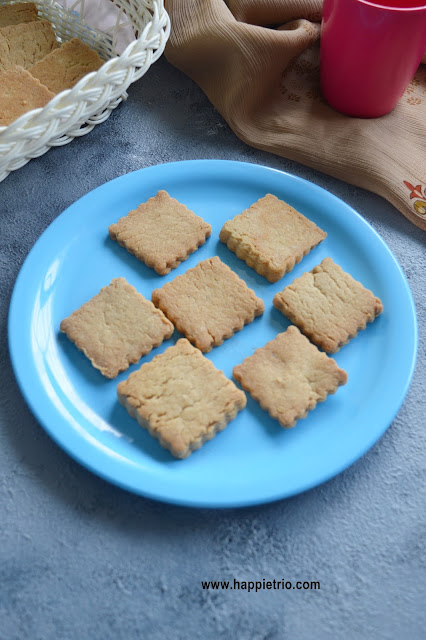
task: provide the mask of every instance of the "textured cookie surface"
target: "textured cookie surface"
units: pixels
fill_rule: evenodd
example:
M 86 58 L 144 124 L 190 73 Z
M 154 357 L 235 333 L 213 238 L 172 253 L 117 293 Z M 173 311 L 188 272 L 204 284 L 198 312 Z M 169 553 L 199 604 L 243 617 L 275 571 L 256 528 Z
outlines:
M 78 81 L 88 73 L 99 69 L 103 65 L 103 60 L 92 49 L 76 37 L 53 51 L 30 68 L 30 72 L 54 93 L 56 94 L 64 90 L 72 88 Z
M 267 195 L 256 202 L 249 208 L 225 223 L 220 233 L 220 240 L 226 244 L 239 258 L 243 260 L 258 273 L 266 278 L 271 282 L 276 282 L 294 267 L 307 253 L 324 239 L 327 234 L 288 204 L 271 194 Z
M 196 266 L 152 293 L 152 299 L 155 305 L 160 308 L 175 325 L 177 329 L 200 349 L 205 352 L 218 345 L 251 322 L 264 311 L 264 304 L 246 284 L 246 283 L 216 256 L 201 262 Z
M 317 403 L 324 401 L 329 394 L 334 394 L 339 386 L 347 383 L 347 373 L 337 365 L 335 361 L 320 351 L 294 326 L 290 326 L 286 331 L 256 351 L 233 370 L 234 377 L 268 413 L 284 427 L 293 427 L 299 419 L 306 417 L 307 413 L 316 407 Z
M 19 24 L 23 23 L 32 22 L 37 20 L 37 10 L 34 3 L 29 2 L 27 3 L 18 3 L 11 5 L 4 5 L 0 6 L 0 28 Z
M 130 375 L 128 379 L 118 385 L 117 392 L 119 400 L 132 416 L 155 437 L 176 457 L 181 458 L 187 457 L 192 451 L 201 447 L 204 442 L 213 438 L 215 434 L 226 426 L 246 404 L 246 396 L 241 390 L 185 339 L 180 339 L 177 343 Z
M 61 322 L 60 328 L 90 360 L 93 366 L 101 371 L 103 375 L 109 378 L 115 378 L 120 371 L 127 369 L 129 365 L 138 361 L 140 357 L 150 352 L 152 348 L 158 346 L 173 333 L 173 326 L 162 313 L 140 294 L 123 278 L 117 278 L 90 300 Z
M 368 322 L 372 322 L 383 310 L 383 306 L 379 298 L 335 264 L 331 258 L 326 258 L 311 271 L 304 274 L 281 292 L 275 295 L 273 304 L 296 325 L 316 344 L 329 353 L 336 352 L 360 331 L 365 328 Z
M 55 95 L 50 91 L 28 72 L 21 67 L 14 67 L 4 71 L 0 71 L 0 126 L 7 126 L 24 113 L 33 109 L 44 107 Z
M 58 46 L 55 36 L 50 23 L 44 19 L 40 21 L 31 22 L 5 27 L 0 29 L 0 70 L 5 70 L 15 66 L 20 66 L 27 70 Z
M 165 275 L 177 266 L 206 241 L 211 233 L 211 226 L 165 191 L 161 190 L 153 197 L 109 227 L 110 237 L 133 254 L 141 261 L 161 275 Z

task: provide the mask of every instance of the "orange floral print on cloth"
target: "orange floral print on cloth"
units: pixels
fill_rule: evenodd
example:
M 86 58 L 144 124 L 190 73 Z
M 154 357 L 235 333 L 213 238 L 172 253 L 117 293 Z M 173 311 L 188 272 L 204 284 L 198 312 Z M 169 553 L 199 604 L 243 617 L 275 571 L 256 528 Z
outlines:
M 422 216 L 426 216 L 426 187 L 422 187 L 422 185 L 418 185 L 414 186 L 408 181 L 404 181 L 404 185 L 411 191 L 410 196 L 410 200 L 416 198 L 412 204 L 413 208 L 417 214 Z
M 424 194 L 410 200 L 404 180 L 408 177 L 413 185 L 426 185 L 425 141 L 426 137 L 426 67 L 421 65 L 415 77 L 394 111 L 381 118 L 371 119 L 350 118 L 334 111 L 321 97 L 319 77 L 320 48 L 319 44 L 322 0 L 177 0 L 164 0 L 171 19 L 172 30 L 165 52 L 167 59 L 197 83 L 237 136 L 250 145 L 286 157 L 383 196 L 414 224 L 426 231 L 426 216 L 423 211 Z

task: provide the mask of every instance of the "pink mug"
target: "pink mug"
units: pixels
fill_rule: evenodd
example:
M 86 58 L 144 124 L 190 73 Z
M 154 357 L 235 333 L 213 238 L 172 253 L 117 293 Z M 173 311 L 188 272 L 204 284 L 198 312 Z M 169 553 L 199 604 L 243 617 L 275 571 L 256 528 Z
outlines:
M 321 87 L 324 98 L 334 109 L 347 115 L 366 118 L 379 117 L 391 111 L 396 105 L 412 79 L 426 50 L 426 0 L 385 0 L 376 3 L 365 0 L 324 0 L 321 34 Z

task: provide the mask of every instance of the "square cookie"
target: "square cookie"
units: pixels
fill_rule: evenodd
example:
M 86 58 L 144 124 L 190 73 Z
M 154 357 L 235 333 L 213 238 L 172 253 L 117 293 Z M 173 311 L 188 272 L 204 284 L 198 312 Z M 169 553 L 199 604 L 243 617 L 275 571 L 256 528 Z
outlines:
M 116 278 L 89 301 L 61 322 L 60 329 L 90 360 L 93 366 L 98 369 L 106 378 L 115 378 L 119 373 L 127 368 L 171 336 L 174 330 L 173 326 L 162 313 L 123 278 Z
M 9 4 L 0 6 L 0 28 L 7 26 L 36 21 L 38 17 L 37 9 L 34 3 L 28 2 L 22 2 L 24 3 Z
M 264 302 L 255 296 L 254 291 L 248 288 L 245 282 L 216 256 L 201 262 L 196 266 L 152 293 L 152 299 L 155 305 L 160 308 L 182 333 L 202 351 L 207 352 L 224 341 L 264 312 Z
M 339 386 L 347 383 L 347 373 L 338 367 L 335 361 L 320 351 L 294 326 L 290 326 L 285 332 L 280 334 L 233 369 L 234 377 L 268 413 L 284 427 L 293 427 L 299 419 L 306 417 L 307 413 L 316 407 L 317 403 L 325 400 L 329 394 L 334 394 Z
M 128 379 L 120 383 L 117 388 L 118 400 L 138 422 L 143 427 L 177 458 L 185 458 L 193 451 L 201 447 L 204 442 L 213 438 L 219 430 L 223 430 L 226 426 L 246 404 L 246 396 L 241 390 L 185 339 L 179 339 L 177 343 L 130 375 Z
M 288 272 L 308 253 L 325 238 L 327 234 L 308 219 L 289 205 L 271 194 L 267 194 L 241 213 L 225 223 L 220 233 L 220 240 L 241 259 L 270 282 L 276 282 Z
M 184 205 L 173 198 L 165 191 L 161 190 L 153 197 L 109 227 L 110 237 L 147 265 L 161 275 L 165 275 L 175 268 L 201 246 L 211 234 L 211 226 Z
M 50 22 L 46 20 L 30 22 L 0 28 L 0 70 L 6 70 L 15 66 L 20 66 L 27 70 L 46 55 L 59 46 Z
M 7 126 L 20 116 L 25 113 L 33 109 L 44 107 L 55 95 L 50 91 L 27 71 L 21 67 L 17 66 L 4 71 L 0 71 L 0 126 Z
M 296 325 L 317 345 L 330 354 L 336 352 L 361 330 L 366 328 L 367 323 L 373 321 L 383 311 L 383 306 L 379 298 L 335 264 L 331 258 L 326 258 L 310 272 L 306 272 L 274 297 L 273 304 Z
M 103 61 L 96 52 L 87 45 L 77 38 L 73 39 L 65 43 L 59 48 L 54 50 L 30 68 L 31 74 L 37 78 L 55 94 L 67 89 L 71 89 L 78 81 L 88 73 L 97 70 L 103 65 Z

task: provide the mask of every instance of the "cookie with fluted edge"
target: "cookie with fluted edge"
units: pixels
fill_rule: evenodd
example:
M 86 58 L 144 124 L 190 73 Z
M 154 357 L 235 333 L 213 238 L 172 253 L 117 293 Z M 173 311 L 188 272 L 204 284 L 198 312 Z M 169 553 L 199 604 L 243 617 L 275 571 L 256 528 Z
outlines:
M 195 267 L 187 271 L 162 287 L 153 291 L 152 300 L 184 335 L 203 352 L 207 352 L 224 341 L 264 312 L 264 304 L 237 274 L 221 261 L 219 257 L 215 256 L 201 262 Z
M 318 346 L 328 353 L 335 353 L 352 339 L 383 311 L 382 301 L 345 271 L 330 258 L 326 258 L 311 271 L 306 272 L 274 297 L 273 304 Z
M 184 205 L 173 198 L 165 190 L 160 190 L 157 195 L 149 199 L 120 219 L 117 223 L 110 225 L 109 230 L 110 237 L 141 261 L 161 275 L 167 274 L 201 246 L 211 234 L 211 226 Z
M 37 62 L 52 51 L 59 46 L 50 22 L 46 20 L 36 21 L 13 25 L 0 28 L 0 70 L 6 70 L 15 66 L 20 66 L 27 70 Z
M 33 77 L 30 73 L 21 67 L 17 66 L 0 72 L 0 126 L 7 126 L 13 122 L 19 117 L 30 110 L 44 107 L 55 95 L 37 79 Z
M 131 374 L 127 380 L 120 383 L 117 388 L 117 394 L 120 402 L 127 410 L 131 416 L 177 458 L 185 458 L 226 427 L 246 405 L 246 396 L 241 390 L 185 339 L 181 339 L 163 353 L 153 358 L 151 362 L 142 365 L 139 370 Z
M 71 89 L 75 84 L 87 74 L 91 72 L 96 71 L 102 66 L 104 62 L 94 50 L 77 38 L 74 38 L 64 43 L 30 68 L 31 74 L 37 78 L 55 94 L 67 89 Z
M 303 418 L 321 402 L 325 401 L 328 395 L 336 392 L 339 386 L 347 383 L 347 373 L 337 365 L 335 361 L 317 348 L 294 326 L 290 326 L 287 330 L 256 351 L 233 369 L 233 376 L 267 412 L 285 428 L 293 427 L 299 419 Z
M 116 278 L 89 301 L 84 304 L 61 322 L 60 329 L 90 360 L 93 366 L 99 370 L 106 378 L 114 378 L 127 368 L 171 336 L 174 328 L 171 322 L 148 300 L 123 278 Z
M 288 204 L 271 194 L 267 194 L 241 213 L 225 223 L 220 232 L 220 239 L 232 251 L 258 273 L 271 282 L 276 282 L 288 272 L 308 253 L 325 238 L 327 234 L 307 218 Z
M 37 21 L 38 17 L 37 9 L 35 4 L 31 2 L 20 2 L 20 3 L 1 5 L 0 8 L 0 28 L 8 26 Z

